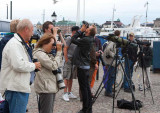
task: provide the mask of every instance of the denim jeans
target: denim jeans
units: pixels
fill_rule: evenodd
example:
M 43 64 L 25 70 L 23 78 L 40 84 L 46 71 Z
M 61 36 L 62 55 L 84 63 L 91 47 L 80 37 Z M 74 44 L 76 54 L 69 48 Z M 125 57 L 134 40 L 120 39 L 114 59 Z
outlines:
M 106 91 L 109 95 L 110 94 L 112 93 L 112 85 L 114 84 L 115 76 L 115 67 L 111 66 L 108 73 L 109 73 L 107 84 Z M 107 73 L 106 72 L 106 74 L 107 74 Z
M 124 82 L 123 83 L 124 89 L 129 89 L 129 85 L 131 83 L 132 84 L 133 68 L 134 64 L 134 62 L 129 59 L 128 60 L 128 64 L 126 59 L 125 58 L 125 68 L 126 76 L 124 76 Z M 130 75 L 129 72 L 129 68 L 130 70 Z M 129 67 L 128 69 L 128 65 L 129 63 Z M 127 80 L 128 77 L 128 82 Z M 127 75 L 127 79 L 126 77 Z M 129 84 L 128 83 L 129 81 Z
M 29 93 L 24 93 L 20 92 L 12 91 L 7 90 L 5 93 L 5 97 L 8 102 L 9 106 L 10 113 L 26 113 L 26 109 L 28 101 L 29 95 Z

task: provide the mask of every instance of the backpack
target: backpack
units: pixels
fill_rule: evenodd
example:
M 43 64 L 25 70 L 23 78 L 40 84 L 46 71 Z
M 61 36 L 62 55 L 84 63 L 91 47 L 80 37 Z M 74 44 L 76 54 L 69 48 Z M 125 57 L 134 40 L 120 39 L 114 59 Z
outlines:
M 136 110 L 134 109 L 138 110 L 143 107 L 143 103 L 139 100 L 136 100 L 135 104 L 134 106 L 134 101 L 129 101 L 122 99 L 121 100 L 117 100 L 117 104 L 118 108 L 123 109 Z

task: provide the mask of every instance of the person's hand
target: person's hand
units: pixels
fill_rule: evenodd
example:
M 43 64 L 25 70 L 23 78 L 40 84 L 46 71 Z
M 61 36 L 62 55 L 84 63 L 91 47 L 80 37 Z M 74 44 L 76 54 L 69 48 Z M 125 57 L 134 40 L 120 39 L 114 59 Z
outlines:
M 81 28 L 81 32 L 85 32 L 87 28 L 85 24 L 83 24 Z
M 65 62 L 67 63 L 68 62 L 68 58 L 65 58 Z
M 95 64 L 95 69 L 98 70 L 98 66 L 99 65 Z
M 100 57 L 100 52 L 98 50 L 96 53 L 97 58 L 99 55 Z
M 36 62 L 34 63 L 36 68 L 36 69 L 41 70 L 41 66 L 40 62 Z
M 62 51 L 62 43 L 58 41 L 57 42 L 56 46 L 57 50 L 58 51 Z
M 58 29 L 60 28 L 56 27 L 53 27 L 53 34 L 57 34 Z

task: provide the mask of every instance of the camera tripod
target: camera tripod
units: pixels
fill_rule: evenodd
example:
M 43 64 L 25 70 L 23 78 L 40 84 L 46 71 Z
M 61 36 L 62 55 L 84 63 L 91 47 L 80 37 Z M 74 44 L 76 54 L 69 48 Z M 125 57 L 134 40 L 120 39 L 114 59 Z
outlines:
M 125 71 L 121 60 L 119 56 L 118 55 L 119 50 L 118 48 L 120 47 L 119 44 L 116 44 L 116 53 L 113 59 L 108 68 L 106 73 L 103 78 L 102 82 L 100 83 L 99 88 L 98 88 L 92 101 L 92 105 L 93 105 L 100 94 L 105 86 L 111 78 L 111 75 L 106 82 L 105 81 L 103 88 L 102 86 L 103 82 L 106 78 L 108 73 L 110 71 L 111 67 L 112 66 L 114 61 L 115 61 L 115 66 L 114 70 L 112 73 L 110 73 L 108 74 L 113 74 L 114 71 L 114 73 L 115 73 L 114 84 L 114 91 L 115 91 L 115 88 L 116 76 L 118 64 L 120 64 L 123 70 L 124 74 L 124 75 L 126 78 L 127 82 L 129 85 L 130 91 L 131 89 L 132 97 L 133 102 L 134 100 L 134 105 L 135 111 L 136 113 L 136 107 L 138 107 L 136 104 L 136 102 L 134 94 L 132 88 L 131 82 L 129 82 L 129 80 Z M 114 92 L 113 93 L 113 102 L 112 113 L 114 113 L 114 106 L 115 96 L 115 92 Z M 106 65 L 103 60 L 101 56 L 100 58 L 102 62 L 103 67 L 104 66 Z M 125 58 L 127 59 L 128 69 L 129 67 L 128 61 L 128 57 L 126 53 Z M 129 73 L 130 73 L 130 69 L 129 69 Z M 138 109 L 139 111 L 140 113 L 140 109 Z
M 143 56 L 144 50 L 143 52 L 143 47 L 141 44 L 140 48 L 139 57 L 138 64 L 142 63 L 141 64 L 142 71 L 143 81 L 143 85 L 144 97 L 146 97 L 145 93 L 146 87 L 145 89 L 145 84 L 144 73 L 145 73 L 147 81 L 148 87 L 149 87 L 149 91 L 150 91 L 153 103 L 154 105 L 153 93 L 152 95 L 152 90 L 149 79 L 148 74 L 146 68 L 146 66 L 145 61 Z

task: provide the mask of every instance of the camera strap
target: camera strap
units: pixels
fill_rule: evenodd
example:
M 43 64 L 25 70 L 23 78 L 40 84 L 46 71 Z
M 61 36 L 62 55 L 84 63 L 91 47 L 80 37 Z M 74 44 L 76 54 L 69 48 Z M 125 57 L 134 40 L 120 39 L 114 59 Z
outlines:
M 17 33 L 17 34 L 20 38 L 22 40 L 21 44 L 24 46 L 27 51 L 27 52 L 31 59 L 33 58 L 32 54 L 32 50 L 31 47 L 29 47 L 22 37 L 21 38 L 20 34 Z

